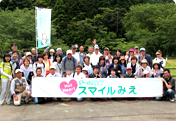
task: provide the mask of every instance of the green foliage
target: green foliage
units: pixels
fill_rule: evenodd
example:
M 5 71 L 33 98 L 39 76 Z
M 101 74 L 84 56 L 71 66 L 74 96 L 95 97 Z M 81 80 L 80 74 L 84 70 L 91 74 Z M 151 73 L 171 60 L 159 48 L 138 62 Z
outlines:
M 176 8 L 175 4 L 171 4 L 167 3 L 168 4 L 147 4 L 134 6 L 130 8 L 130 12 L 126 14 L 125 18 L 124 19 L 123 24 L 125 28 L 127 33 L 125 34 L 128 40 L 133 41 L 142 45 L 147 48 L 148 52 L 157 51 L 155 50 L 161 49 L 164 53 L 167 52 L 171 52 L 175 51 L 176 40 L 175 35 L 176 29 L 175 31 L 176 26 L 175 22 L 176 18 Z
M 14 10 L 18 7 L 20 9 L 29 8 L 27 9 L 32 9 L 32 3 L 35 1 L 33 0 L 3 0 L 0 2 L 0 6 L 4 11 L 7 7 L 8 9 L 13 11 Z
M 36 0 L 3 0 L 0 3 L 0 43 L 1 41 L 0 49 L 1 55 L 5 53 L 10 51 L 10 44 L 15 41 L 19 46 L 20 51 L 25 48 L 29 49 L 35 46 L 35 19 L 34 6 L 48 8 L 52 8 L 52 26 L 51 30 L 52 34 L 51 39 L 53 46 L 52 48 L 56 49 L 59 46 L 63 48 L 63 51 L 66 51 L 70 46 L 74 44 L 83 45 L 87 47 L 92 44 L 92 40 L 95 38 L 97 39 L 97 43 L 102 51 L 104 47 L 108 47 L 111 50 L 115 50 L 119 48 L 125 51 L 132 48 L 136 45 L 146 47 L 149 52 L 156 51 L 157 49 L 161 49 L 165 52 L 172 52 L 176 49 L 174 47 L 176 42 L 174 37 L 175 31 L 175 23 L 174 25 L 175 17 L 175 4 L 168 4 L 174 2 L 171 0 L 104 0 Z M 39 52 L 41 52 L 45 49 L 39 49 Z M 149 3 L 151 4 L 144 4 Z
M 22 51 L 22 49 L 27 48 L 25 49 L 30 49 L 36 46 L 35 29 L 35 11 L 33 10 L 28 10 L 27 8 L 22 10 L 21 10 L 17 8 L 17 9 L 13 11 L 7 10 L 3 11 L 2 9 L 0 12 L 0 34 L 0 55 L 2 55 L 5 53 L 9 52 L 11 49 L 11 43 L 15 42 L 16 43 L 18 44 L 19 51 L 23 52 Z M 56 35 L 56 30 L 52 24 L 51 31 L 51 39 L 53 44 L 55 44 L 55 46 L 59 46 L 58 45 L 63 48 L 67 48 L 68 47 L 64 44 L 63 43 L 61 39 L 58 39 L 54 36 Z

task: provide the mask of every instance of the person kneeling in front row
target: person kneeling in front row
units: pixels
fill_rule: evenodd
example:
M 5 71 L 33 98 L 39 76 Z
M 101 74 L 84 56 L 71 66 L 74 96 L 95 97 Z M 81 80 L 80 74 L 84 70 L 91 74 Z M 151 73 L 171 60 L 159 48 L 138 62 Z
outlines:
M 160 100 L 165 100 L 168 96 L 170 101 L 170 102 L 174 102 L 175 88 L 175 78 L 170 75 L 170 70 L 168 69 L 164 69 L 164 77 L 162 78 L 163 84 L 163 93 L 162 97 L 158 97 L 155 99 Z
M 21 97 L 25 97 L 25 103 L 28 103 L 29 102 L 30 94 L 29 90 L 29 86 L 27 82 L 25 77 L 22 77 L 22 71 L 21 69 L 17 69 L 15 72 L 15 77 L 17 77 L 13 79 L 11 85 L 11 92 L 13 96 L 14 101 L 14 105 L 18 106 L 21 105 Z

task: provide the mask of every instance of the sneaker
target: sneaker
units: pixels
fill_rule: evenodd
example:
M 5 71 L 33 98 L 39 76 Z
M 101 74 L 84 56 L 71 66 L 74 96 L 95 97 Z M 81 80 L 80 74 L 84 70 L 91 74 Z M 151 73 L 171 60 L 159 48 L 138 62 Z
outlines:
M 10 102 L 6 102 L 6 104 L 10 105 Z
M 173 98 L 169 100 L 171 101 L 169 102 L 174 102 L 174 98 Z

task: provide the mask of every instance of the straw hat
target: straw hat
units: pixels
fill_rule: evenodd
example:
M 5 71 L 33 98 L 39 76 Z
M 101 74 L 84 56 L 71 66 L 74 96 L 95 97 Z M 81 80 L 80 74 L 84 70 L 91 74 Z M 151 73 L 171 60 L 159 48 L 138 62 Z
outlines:
M 148 64 L 147 60 L 145 59 L 144 58 L 141 62 L 141 64 Z

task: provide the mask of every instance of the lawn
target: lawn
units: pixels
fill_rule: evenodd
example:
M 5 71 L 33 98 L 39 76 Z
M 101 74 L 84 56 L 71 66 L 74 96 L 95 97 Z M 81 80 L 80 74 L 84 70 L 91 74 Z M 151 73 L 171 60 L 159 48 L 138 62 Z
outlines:
M 168 59 L 166 63 L 165 69 L 166 68 L 176 68 L 176 59 Z M 176 69 L 170 69 L 171 73 L 171 75 L 176 75 Z M 176 77 L 175 78 L 176 80 Z

